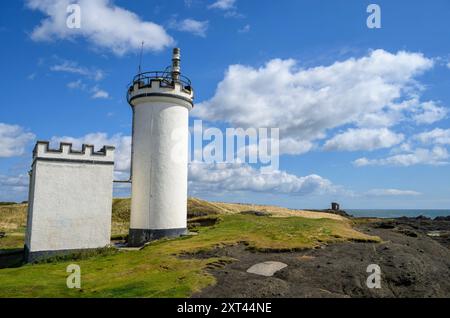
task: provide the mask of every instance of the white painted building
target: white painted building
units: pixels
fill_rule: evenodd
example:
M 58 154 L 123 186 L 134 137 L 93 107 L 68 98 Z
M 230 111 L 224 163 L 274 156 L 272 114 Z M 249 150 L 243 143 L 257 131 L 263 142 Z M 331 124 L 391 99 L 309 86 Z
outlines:
M 114 147 L 105 146 L 99 152 L 95 152 L 93 146 L 84 144 L 81 151 L 74 151 L 70 143 L 61 143 L 59 149 L 49 149 L 49 142 L 37 142 L 33 152 L 32 170 L 30 174 L 30 185 L 27 227 L 25 242 L 26 257 L 28 261 L 32 261 L 53 255 L 81 250 L 105 247 L 110 244 L 113 176 L 114 160 Z
M 129 236 L 129 246 L 138 246 L 154 239 L 179 236 L 187 232 L 187 193 L 188 171 L 188 124 L 189 112 L 193 107 L 193 98 L 194 94 L 189 80 L 180 74 L 180 49 L 174 49 L 172 63 L 172 67 L 162 72 L 149 72 L 138 74 L 134 79 L 128 91 L 128 101 L 133 110 L 132 184 L 131 222 Z

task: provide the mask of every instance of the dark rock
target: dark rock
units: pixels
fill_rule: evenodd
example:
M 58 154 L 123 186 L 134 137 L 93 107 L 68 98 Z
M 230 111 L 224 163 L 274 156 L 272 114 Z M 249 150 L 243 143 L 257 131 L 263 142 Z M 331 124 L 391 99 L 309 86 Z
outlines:
M 243 211 L 240 213 L 246 215 L 263 216 L 271 216 L 271 214 L 267 212 L 262 211 L 250 210 L 248 211 Z
M 375 227 L 381 229 L 392 229 L 396 227 L 396 224 L 393 222 L 380 222 L 376 224 Z
M 190 219 L 191 218 L 207 216 L 208 214 L 207 212 L 201 211 L 191 210 L 193 211 L 188 211 L 187 217 Z
M 352 215 L 348 213 L 344 210 L 340 210 L 336 211 L 327 211 L 330 213 L 336 214 L 341 216 L 349 218 L 353 217 Z
M 436 221 L 450 221 L 450 216 L 439 216 L 434 219 Z
M 441 235 L 437 236 L 428 236 L 429 232 L 450 233 L 450 222 L 439 222 L 424 218 L 403 218 L 390 221 L 381 219 L 373 222 L 366 222 L 356 225 L 363 233 L 370 229 L 372 234 L 380 237 L 384 243 L 349 242 L 324 245 L 319 248 L 312 249 L 307 252 L 310 257 L 307 262 L 299 262 L 299 258 L 304 256 L 306 252 L 265 252 L 251 251 L 244 244 L 207 251 L 209 257 L 219 257 L 226 256 L 236 260 L 222 268 L 215 268 L 208 271 L 217 278 L 217 284 L 208 287 L 194 295 L 194 297 L 269 297 L 376 297 L 397 297 L 422 298 L 431 297 L 448 298 L 450 294 L 450 258 L 450 237 Z M 254 263 L 276 260 L 290 265 L 274 277 L 263 279 L 247 274 L 246 270 Z M 370 289 L 366 287 L 367 274 L 366 269 L 369 264 L 378 264 L 382 271 L 382 289 Z
M 411 230 L 407 229 L 400 229 L 396 231 L 398 231 L 398 232 L 410 237 L 418 237 L 418 233 L 415 232 Z

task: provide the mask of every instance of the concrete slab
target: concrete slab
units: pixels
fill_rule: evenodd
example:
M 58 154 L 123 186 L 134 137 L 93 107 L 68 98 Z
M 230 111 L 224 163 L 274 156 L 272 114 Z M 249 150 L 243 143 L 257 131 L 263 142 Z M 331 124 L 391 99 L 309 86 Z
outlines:
M 249 273 L 269 277 L 273 276 L 276 272 L 288 266 L 287 264 L 275 261 L 267 261 L 265 262 L 256 264 L 250 267 L 247 271 Z

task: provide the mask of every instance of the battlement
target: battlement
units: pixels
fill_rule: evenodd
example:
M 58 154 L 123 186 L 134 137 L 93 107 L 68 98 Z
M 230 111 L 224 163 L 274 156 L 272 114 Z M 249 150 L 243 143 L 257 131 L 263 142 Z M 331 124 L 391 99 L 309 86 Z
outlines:
M 189 103 L 191 107 L 193 107 L 194 91 L 190 85 L 190 81 L 186 80 L 173 81 L 156 73 L 154 74 L 150 72 L 152 75 L 146 75 L 147 73 L 135 78 L 129 88 L 127 96 L 128 101 L 132 106 L 132 101 L 138 98 L 147 97 L 173 97 L 181 99 Z
M 96 164 L 94 163 L 114 164 L 114 157 L 115 147 L 111 146 L 104 146 L 98 151 L 95 150 L 93 145 L 83 144 L 81 150 L 74 150 L 72 143 L 61 142 L 58 149 L 54 149 L 50 148 L 50 143 L 47 141 L 38 141 L 33 151 L 33 162 L 38 160 L 51 161 L 82 162 Z

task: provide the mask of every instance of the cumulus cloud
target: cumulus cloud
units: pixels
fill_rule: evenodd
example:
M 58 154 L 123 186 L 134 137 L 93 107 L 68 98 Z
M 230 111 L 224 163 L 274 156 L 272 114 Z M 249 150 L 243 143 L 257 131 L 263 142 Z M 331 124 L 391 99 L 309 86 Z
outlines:
M 421 193 L 416 191 L 409 190 L 389 189 L 374 189 L 367 192 L 366 191 L 366 195 L 371 196 L 416 196 L 421 195 Z
M 356 160 L 352 163 L 358 167 L 375 165 L 376 166 L 401 166 L 405 167 L 415 165 L 446 165 L 450 163 L 450 155 L 446 146 L 450 145 L 450 129 L 445 129 L 437 128 L 430 131 L 427 131 L 413 135 L 404 143 L 399 146 L 392 149 L 390 156 L 383 158 L 369 159 L 365 157 Z
M 35 27 L 31 34 L 31 38 L 35 41 L 49 41 L 57 39 L 71 40 L 77 38 L 84 38 L 95 47 L 109 50 L 118 55 L 122 55 L 131 51 L 136 51 L 140 49 L 142 40 L 146 43 L 145 49 L 151 51 L 159 51 L 174 44 L 174 40 L 168 35 L 163 27 L 155 23 L 148 21 L 143 21 L 137 14 L 115 5 L 111 0 L 79 0 L 78 3 L 81 8 L 81 28 L 68 28 L 66 24 L 67 16 L 67 7 L 74 2 L 70 0 L 26 0 L 26 4 L 29 9 L 40 11 L 47 16 L 39 25 Z
M 431 124 L 441 120 L 447 117 L 448 111 L 447 109 L 441 106 L 437 106 L 435 102 L 426 102 L 424 103 L 423 103 L 421 108 L 418 112 L 418 113 L 413 116 L 413 119 L 419 124 Z
M 389 148 L 400 143 L 404 140 L 404 135 L 395 133 L 386 128 L 381 128 L 379 129 L 349 129 L 345 132 L 336 135 L 325 143 L 324 148 L 326 150 L 349 151 L 365 150 L 370 151 L 383 148 Z
M 269 127 L 280 128 L 280 153 L 303 153 L 305 142 L 313 143 L 326 137 L 327 133 L 332 129 L 347 125 L 359 128 L 388 127 L 396 124 L 407 116 L 411 117 L 413 110 L 416 115 L 421 103 L 416 99 L 423 89 L 417 82 L 416 77 L 433 67 L 433 61 L 418 53 L 405 52 L 391 53 L 381 50 L 376 50 L 365 56 L 357 59 L 353 58 L 330 65 L 303 69 L 292 59 L 285 60 L 275 59 L 258 68 L 241 65 L 230 65 L 223 79 L 218 85 L 215 94 L 212 98 L 197 105 L 193 115 L 209 121 L 223 121 L 235 127 Z M 282 148 L 283 143 L 292 145 L 288 148 Z M 294 141 L 299 143 L 296 149 Z
M 314 174 L 302 177 L 290 174 L 284 171 L 274 170 L 269 173 L 262 174 L 258 169 L 254 168 L 247 164 L 205 163 L 191 163 L 189 166 L 189 189 L 194 194 L 200 193 L 235 192 L 249 192 L 272 193 L 297 195 L 320 194 L 336 191 L 336 187 L 328 180 Z
M 354 161 L 354 165 L 359 167 L 366 166 L 402 166 L 404 167 L 421 164 L 424 165 L 445 165 L 449 163 L 449 159 L 450 157 L 448 151 L 444 147 L 436 146 L 431 149 L 421 148 L 413 149 L 408 152 L 403 153 L 390 156 L 386 158 L 376 159 L 360 158 Z
M 129 171 L 130 166 L 131 148 L 131 137 L 120 134 L 115 134 L 109 137 L 107 133 L 98 133 L 91 133 L 81 137 L 59 136 L 55 136 L 51 138 L 51 143 L 53 147 L 59 147 L 59 142 L 67 142 L 72 143 L 74 147 L 81 149 L 82 144 L 90 144 L 94 145 L 98 149 L 106 145 L 116 146 L 115 155 L 115 169 L 119 172 L 125 172 Z
M 193 162 L 189 164 L 189 189 L 192 194 L 218 193 L 218 191 L 233 192 L 243 192 L 272 193 L 299 195 L 333 193 L 340 190 L 337 186 L 333 185 L 331 181 L 314 174 L 302 177 L 291 174 L 284 171 L 275 170 L 263 173 L 258 169 L 244 163 L 236 163 L 232 164 L 224 163 L 205 163 Z M 80 137 L 52 137 L 51 142 L 53 147 L 58 147 L 60 142 L 70 142 L 75 147 L 81 148 L 82 144 L 92 144 L 99 148 L 105 145 L 112 145 L 116 147 L 115 160 L 115 174 L 118 179 L 125 180 L 128 176 L 128 172 L 130 168 L 131 144 L 131 137 L 120 134 L 116 134 L 109 136 L 105 133 L 93 133 Z
M 315 144 L 310 141 L 306 140 L 299 140 L 293 137 L 289 137 L 285 138 L 282 138 L 279 142 L 279 149 L 281 149 L 283 154 L 287 154 L 296 155 L 303 154 L 308 152 L 315 148 Z
M 170 27 L 179 31 L 191 33 L 197 36 L 204 37 L 206 37 L 206 32 L 209 26 L 209 21 L 200 21 L 188 18 L 180 21 L 172 20 L 170 23 Z
M 26 146 L 35 139 L 35 135 L 33 133 L 25 131 L 25 129 L 17 125 L 11 125 L 3 123 L 0 123 L 0 158 L 19 156 L 24 154 Z
M 429 144 L 450 145 L 450 129 L 446 129 L 436 128 L 436 129 L 418 134 L 414 136 L 414 138 L 422 143 L 427 144 Z

